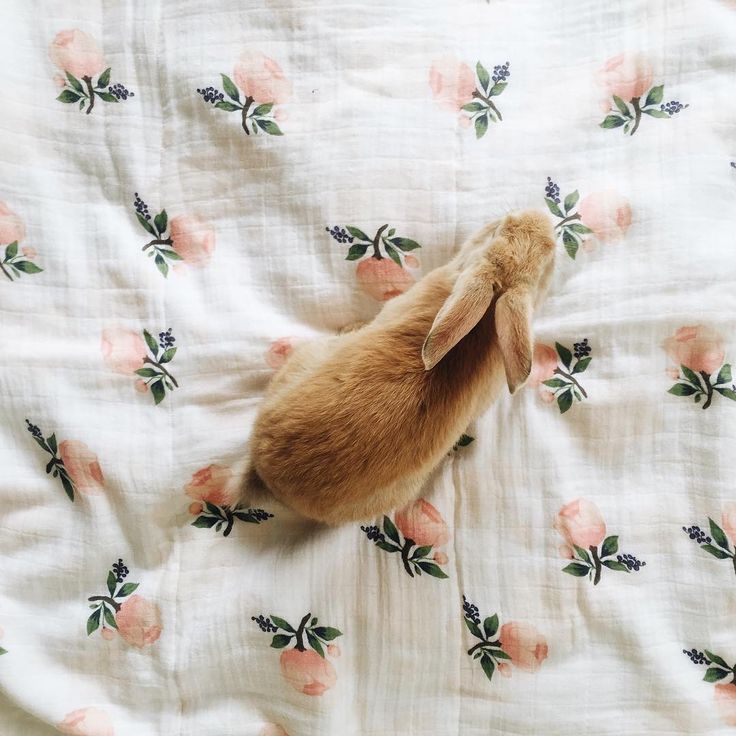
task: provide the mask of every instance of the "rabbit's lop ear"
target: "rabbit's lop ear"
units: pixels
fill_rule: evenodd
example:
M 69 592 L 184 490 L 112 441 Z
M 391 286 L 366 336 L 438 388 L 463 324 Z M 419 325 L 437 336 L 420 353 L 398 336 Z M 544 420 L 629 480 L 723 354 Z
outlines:
M 425 340 L 422 350 L 422 358 L 426 371 L 431 369 L 464 337 L 475 327 L 488 309 L 493 297 L 493 283 L 481 269 L 476 268 L 463 273 L 459 277 L 452 291 L 439 311 Z
M 498 299 L 495 306 L 495 325 L 510 393 L 514 393 L 526 380 L 531 372 L 533 347 L 532 342 L 531 324 L 532 302 L 528 293 L 510 289 Z

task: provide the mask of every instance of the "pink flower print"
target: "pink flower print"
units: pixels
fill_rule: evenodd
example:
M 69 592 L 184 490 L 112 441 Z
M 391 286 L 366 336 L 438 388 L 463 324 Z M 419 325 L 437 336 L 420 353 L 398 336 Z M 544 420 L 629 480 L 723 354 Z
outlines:
M 137 220 L 140 225 L 153 238 L 141 248 L 153 261 L 163 276 L 167 278 L 170 267 L 178 272 L 184 264 L 203 268 L 210 260 L 215 248 L 215 231 L 213 225 L 196 215 L 180 215 L 169 219 L 167 211 L 163 209 L 152 217 L 146 202 L 135 191 L 134 207 Z
M 595 504 L 585 499 L 579 498 L 563 506 L 558 513 L 554 525 L 555 529 L 563 536 L 570 545 L 576 545 L 584 549 L 599 545 L 606 536 L 606 527 L 603 517 Z
M 653 70 L 648 60 L 642 54 L 620 54 L 607 60 L 604 66 L 597 74 L 597 81 L 604 91 L 606 102 L 606 108 L 611 110 L 600 126 L 607 129 L 622 127 L 624 134 L 635 135 L 644 114 L 656 118 L 668 119 L 689 106 L 676 100 L 662 103 L 664 85 L 652 86 L 653 78 Z
M 97 456 L 85 443 L 74 440 L 64 440 L 59 445 L 59 455 L 69 475 L 77 490 L 87 495 L 100 495 L 104 488 L 104 477 Z
M 147 352 L 145 343 L 139 332 L 118 327 L 102 329 L 101 348 L 104 361 L 111 370 L 123 374 L 130 374 L 143 367 Z
M 618 535 L 606 536 L 606 524 L 597 506 L 589 500 L 579 498 L 563 506 L 557 514 L 553 526 L 564 537 L 567 544 L 560 548 L 562 557 L 573 559 L 562 571 L 576 577 L 588 577 L 596 586 L 600 581 L 602 572 L 604 568 L 620 572 L 637 572 L 647 563 L 638 559 L 634 555 L 619 553 Z M 568 552 L 574 553 L 568 557 Z
M 38 254 L 35 248 L 28 246 L 21 248 L 21 252 L 25 257 L 30 259 L 35 258 Z
M 449 54 L 437 60 L 430 66 L 429 77 L 429 82 L 432 93 L 438 104 L 443 108 L 457 113 L 463 106 L 471 101 L 475 90 L 475 76 L 471 67 Z
M 632 218 L 631 208 L 627 200 L 613 191 L 608 190 L 593 193 L 583 198 L 578 205 L 578 212 L 584 225 L 591 230 L 600 242 L 606 243 L 622 239 L 626 234 L 631 224 Z
M 282 726 L 276 724 L 270 723 L 272 724 L 266 724 L 259 733 L 259 736 L 289 736 Z
M 334 658 L 337 658 L 341 656 L 341 650 L 338 644 L 329 644 L 327 647 L 327 651 L 328 655 Z
M 531 386 L 539 387 L 542 382 L 552 378 L 557 368 L 557 354 L 553 348 L 543 343 L 536 343 L 534 347 L 532 369 L 529 381 Z M 540 390 L 542 394 L 549 393 L 545 390 Z
M 396 557 L 401 560 L 405 571 L 410 577 L 424 573 L 437 578 L 449 577 L 439 566 L 447 563 L 449 557 L 443 552 L 432 548 L 445 545 L 449 539 L 449 531 L 446 523 L 436 508 L 423 499 L 418 499 L 396 512 L 394 522 L 388 516 L 383 517 L 382 530 L 377 526 L 360 526 L 368 539 L 385 552 L 401 552 Z
M 191 480 L 185 487 L 185 492 L 188 496 L 196 501 L 207 501 L 218 506 L 229 505 L 232 501 L 233 487 L 233 474 L 230 468 L 216 464 L 211 464 L 194 473 Z
M 674 335 L 665 339 L 661 345 L 675 365 L 667 371 L 670 376 L 676 369 L 678 382 L 669 389 L 668 393 L 678 396 L 692 397 L 695 403 L 699 403 L 704 398 L 702 409 L 709 408 L 715 395 L 719 394 L 723 397 L 736 401 L 736 387 L 733 383 L 731 365 L 724 362 L 725 355 L 722 336 L 715 329 L 702 325 L 693 325 L 679 328 Z
M 157 605 L 139 595 L 132 595 L 126 601 L 122 603 L 115 617 L 119 634 L 126 642 L 140 649 L 152 644 L 157 641 L 161 634 L 162 628 L 160 612 Z
M 395 516 L 395 524 L 404 537 L 413 540 L 417 545 L 442 546 L 449 541 L 449 533 L 446 523 L 435 507 L 423 499 L 418 499 L 397 512 Z
M 69 736 L 114 736 L 114 730 L 112 722 L 110 718 L 105 711 L 95 707 L 88 707 L 72 711 L 65 716 L 63 720 L 56 727 L 58 731 Z
M 608 59 L 601 70 L 597 74 L 598 83 L 605 91 L 607 98 L 615 95 L 627 102 L 635 98 L 639 98 L 651 87 L 653 79 L 653 70 L 648 60 L 641 53 L 627 54 L 622 53 Z
M 242 54 L 235 66 L 233 76 L 236 84 L 247 96 L 260 103 L 267 103 L 282 104 L 288 101 L 292 92 L 292 84 L 285 76 L 281 67 L 276 61 L 259 52 L 249 51 Z
M 312 650 L 290 649 L 282 652 L 280 660 L 281 671 L 283 676 L 291 686 L 299 692 L 313 696 L 319 696 L 335 685 L 337 678 L 335 670 L 331 663 Z
M 490 122 L 496 123 L 502 121 L 502 115 L 492 98 L 501 94 L 507 86 L 510 75 L 509 61 L 495 66 L 491 75 L 479 60 L 476 64 L 475 75 L 468 65 L 448 55 L 434 62 L 430 68 L 429 81 L 432 94 L 440 107 L 456 112 L 463 111 L 459 118 L 461 126 L 468 127 L 473 123 L 478 140 L 486 134 Z
M 115 631 L 109 627 L 103 626 L 101 633 L 101 635 L 105 640 L 110 641 L 115 638 Z
M 512 669 L 510 664 L 503 662 L 497 665 L 498 670 L 501 675 L 509 679 L 512 675 Z
M 292 646 L 281 653 L 280 662 L 282 675 L 296 690 L 307 695 L 318 696 L 335 685 L 337 678 L 333 665 L 326 659 L 323 646 L 328 644 L 328 654 L 339 657 L 340 649 L 329 649 L 337 646 L 329 644 L 343 633 L 335 628 L 318 625 L 318 618 L 308 612 L 300 621 L 296 628 L 290 625 L 288 621 L 272 614 L 267 617 L 262 615 L 250 617 L 264 633 L 285 632 L 274 634 L 271 643 L 271 648 L 282 649 Z
M 531 673 L 537 672 L 548 655 L 548 647 L 545 637 L 532 625 L 528 623 L 511 621 L 501 626 L 499 638 L 504 651 L 508 654 L 514 666 Z
M 299 338 L 289 337 L 283 337 L 271 342 L 265 355 L 265 359 L 268 366 L 274 370 L 278 370 L 284 365 L 291 354 Z
M 364 231 L 354 225 L 326 227 L 325 229 L 338 244 L 350 244 L 346 260 L 361 260 L 356 270 L 357 281 L 364 293 L 378 301 L 386 301 L 406 291 L 414 282 L 413 276 L 403 267 L 402 258 L 406 261 L 409 252 L 421 247 L 417 242 L 409 238 L 396 236 L 396 229 L 385 224 L 378 229 L 373 237 L 369 237 Z
M 77 29 L 60 31 L 55 37 L 51 45 L 49 52 L 52 62 L 62 70 L 70 73 L 78 78 L 94 77 L 105 69 L 106 65 L 102 53 L 93 37 L 86 33 Z
M 25 236 L 25 227 L 20 217 L 11 210 L 4 202 L 0 201 L 0 244 L 7 244 L 23 240 Z
M 721 518 L 722 522 L 722 528 L 735 546 L 736 544 L 736 502 L 730 501 L 724 504 Z
M 242 54 L 235 66 L 233 75 L 235 82 L 225 74 L 221 74 L 224 92 L 231 99 L 226 101 L 224 94 L 212 86 L 197 89 L 197 93 L 202 95 L 204 101 L 221 110 L 240 113 L 241 125 L 246 135 L 257 134 L 263 132 L 269 135 L 278 136 L 284 135 L 276 121 L 287 119 L 281 109 L 273 110 L 274 106 L 289 101 L 292 91 L 292 85 L 277 62 L 259 52 L 250 51 Z
M 106 66 L 102 53 L 94 39 L 89 35 L 77 29 L 60 31 L 52 42 L 49 53 L 52 61 L 64 72 L 64 76 L 55 75 L 54 83 L 63 89 L 56 99 L 67 104 L 79 103 L 80 111 L 87 104 L 86 114 L 91 114 L 97 98 L 106 103 L 119 103 L 136 95 L 120 83 L 110 85 L 111 68 Z
M 571 546 L 567 544 L 562 544 L 558 546 L 558 551 L 561 558 L 570 560 L 574 559 L 574 552 Z
M 361 261 L 356 270 L 357 280 L 363 292 L 377 301 L 386 301 L 405 292 L 414 282 L 414 278 L 402 267 L 387 259 L 379 260 L 371 258 Z
M 736 726 L 736 686 L 733 682 L 726 684 L 716 684 L 714 690 L 714 699 L 719 716 L 724 723 L 731 726 Z
M 172 248 L 181 258 L 187 264 L 199 267 L 203 267 L 208 263 L 215 248 L 215 232 L 212 225 L 199 217 L 191 215 L 176 216 L 171 220 L 169 228 L 170 238 L 172 242 Z
M 725 355 L 722 336 L 714 329 L 703 325 L 681 326 L 674 335 L 664 340 L 662 347 L 677 366 L 684 365 L 696 372 L 704 372 L 710 374 L 716 371 L 723 363 Z
M 140 393 L 146 393 L 148 390 L 148 384 L 142 379 L 137 379 L 134 383 L 135 390 Z

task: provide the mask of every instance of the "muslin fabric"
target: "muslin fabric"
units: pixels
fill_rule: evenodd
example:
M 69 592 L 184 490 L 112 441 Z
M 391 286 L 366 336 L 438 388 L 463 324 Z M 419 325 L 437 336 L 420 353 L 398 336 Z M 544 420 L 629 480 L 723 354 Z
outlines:
M 483 1 L 128 0 L 122 3 L 8 0 L 2 6 L 0 196 L 0 734 L 32 736 L 265 736 L 589 734 L 729 734 L 736 725 L 736 601 L 733 445 L 736 438 L 736 400 L 730 366 L 736 358 L 736 124 L 736 4 L 725 0 Z M 558 238 L 557 272 L 535 320 L 535 363 L 530 382 L 513 397 L 505 394 L 459 441 L 412 506 L 379 519 L 332 529 L 314 527 L 272 501 L 259 507 L 233 506 L 245 469 L 248 434 L 262 393 L 295 344 L 371 317 L 390 299 L 446 260 L 477 227 L 515 208 L 547 210 Z

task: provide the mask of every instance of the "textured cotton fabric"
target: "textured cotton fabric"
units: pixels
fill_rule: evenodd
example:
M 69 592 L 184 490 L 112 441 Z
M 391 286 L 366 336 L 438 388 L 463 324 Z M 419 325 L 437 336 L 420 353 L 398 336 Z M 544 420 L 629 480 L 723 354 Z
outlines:
M 736 401 L 729 363 L 735 359 L 736 137 L 736 4 L 719 0 L 583 1 L 381 0 L 363 3 L 250 0 L 27 3 L 3 2 L 0 53 L 0 417 L 0 734 L 38 736 L 57 732 L 87 736 L 264 736 L 589 734 L 729 734 L 736 724 L 734 591 Z M 447 260 L 464 237 L 512 208 L 545 209 L 556 226 L 557 267 L 549 295 L 535 317 L 535 365 L 529 384 L 512 397 L 505 392 L 433 474 L 416 505 L 362 525 L 316 529 L 274 502 L 233 509 L 253 417 L 267 383 L 298 342 L 374 316 L 383 303 Z

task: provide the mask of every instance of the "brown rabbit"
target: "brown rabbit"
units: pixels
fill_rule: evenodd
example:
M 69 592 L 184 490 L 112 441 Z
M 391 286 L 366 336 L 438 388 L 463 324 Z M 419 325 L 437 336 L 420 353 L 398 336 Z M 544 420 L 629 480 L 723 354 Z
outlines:
M 530 376 L 533 345 L 531 322 L 533 310 L 546 289 L 553 269 L 555 244 L 549 219 L 536 211 L 510 215 L 483 228 L 465 243 L 449 264 L 435 269 L 405 293 L 389 301 L 372 322 L 352 332 L 298 346 L 271 382 L 253 428 L 248 485 L 264 487 L 276 498 L 303 516 L 331 524 L 372 518 L 404 505 L 417 496 L 423 483 L 467 427 L 500 394 L 504 373 L 511 394 Z

